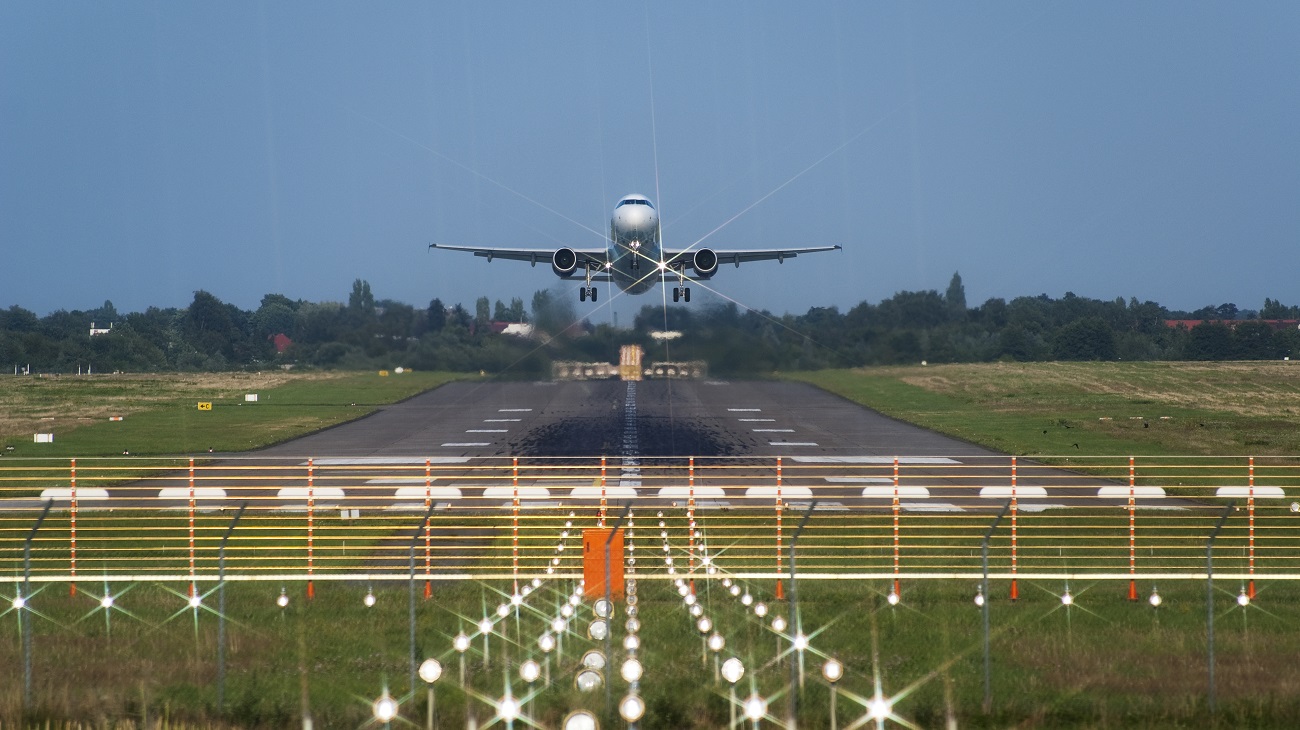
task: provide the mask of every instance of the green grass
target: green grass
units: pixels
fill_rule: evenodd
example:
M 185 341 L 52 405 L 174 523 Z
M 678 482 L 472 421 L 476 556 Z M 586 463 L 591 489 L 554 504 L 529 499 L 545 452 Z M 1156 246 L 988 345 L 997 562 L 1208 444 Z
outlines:
M 1196 455 L 1294 455 L 1300 453 L 1300 429 L 1295 428 L 1300 412 L 1300 363 L 1278 362 L 1240 363 L 1061 363 L 952 365 L 874 368 L 788 373 L 781 377 L 807 382 L 896 418 L 1008 453 L 1027 456 L 1084 454 L 1089 456 Z

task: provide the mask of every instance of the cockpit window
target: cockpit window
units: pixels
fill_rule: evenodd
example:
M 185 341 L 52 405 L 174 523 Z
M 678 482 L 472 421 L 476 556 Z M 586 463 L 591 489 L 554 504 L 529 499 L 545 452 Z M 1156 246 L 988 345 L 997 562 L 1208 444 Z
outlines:
M 647 199 L 625 199 L 619 201 L 615 208 L 625 205 L 644 205 L 653 208 L 653 206 Z

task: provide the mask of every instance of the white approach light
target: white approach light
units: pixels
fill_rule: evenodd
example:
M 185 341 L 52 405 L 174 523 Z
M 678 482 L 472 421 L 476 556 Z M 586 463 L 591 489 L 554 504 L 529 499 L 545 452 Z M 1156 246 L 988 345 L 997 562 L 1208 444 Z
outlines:
M 1162 598 L 1154 587 L 1151 595 L 1148 600 L 1151 606 L 1158 608 L 1162 603 Z
M 427 683 L 431 684 L 435 682 L 440 678 L 442 671 L 441 663 L 437 659 L 431 658 L 427 658 L 420 666 L 418 672 L 420 678 Z
M 1060 599 L 1062 604 L 1065 606 L 1071 606 L 1075 600 L 1071 594 L 1067 589 Z
M 565 632 L 568 627 L 568 623 L 566 619 L 562 617 L 556 617 L 552 622 L 551 627 L 554 632 L 558 634 Z
M 698 620 L 696 626 L 700 633 L 707 634 L 713 627 L 712 621 L 706 616 L 701 616 Z
M 807 637 L 801 633 L 797 633 L 793 640 L 793 646 L 798 651 L 803 651 L 807 649 L 809 645 Z
M 522 605 L 523 599 L 523 595 L 520 593 L 515 593 L 511 595 L 510 601 L 511 605 L 516 606 Z
M 782 632 L 786 629 L 787 625 L 786 621 L 779 615 L 772 619 L 771 625 L 773 630 L 778 632 Z
M 703 606 L 697 603 L 689 607 L 691 608 L 689 610 L 693 617 L 700 617 L 703 613 Z
M 26 604 L 25 598 L 19 593 L 12 601 L 12 607 L 15 609 L 20 610 L 24 608 Z
M 696 595 L 688 591 L 684 597 L 684 601 L 687 606 L 695 605 L 698 599 Z
M 197 609 L 202 605 L 202 597 L 197 593 L 193 593 L 190 597 L 188 601 L 188 605 L 192 608 Z
M 500 604 L 497 608 L 496 612 L 498 616 L 504 618 L 510 613 L 510 609 L 509 605 L 505 604 Z
M 534 682 L 540 677 L 541 671 L 540 665 L 534 660 L 529 659 L 520 666 L 520 676 L 525 682 L 530 684 Z
M 561 614 L 564 618 L 568 618 L 573 616 L 574 612 L 573 607 L 567 603 L 562 605 L 560 610 Z
M 605 655 L 596 649 L 592 649 L 585 652 L 581 659 L 581 663 L 584 668 L 599 671 L 603 670 L 606 665 Z
M 578 673 L 575 679 L 575 686 L 581 692 L 591 692 L 596 690 L 602 685 L 603 681 L 601 674 L 597 671 L 587 669 Z
M 868 716 L 869 719 L 881 722 L 891 717 L 892 713 L 892 701 L 888 698 L 878 696 L 867 702 Z
M 829 682 L 834 683 L 838 681 L 843 675 L 843 666 L 836 658 L 829 658 L 823 666 L 822 671 L 823 675 Z
M 113 597 L 109 594 L 106 593 L 103 597 L 100 602 L 101 607 L 105 609 L 109 609 L 113 607 L 114 601 Z M 287 604 L 287 597 L 286 602 Z
M 643 674 L 643 668 L 640 662 L 634 658 L 629 658 L 621 665 L 620 673 L 623 679 L 630 684 L 639 681 Z
M 459 653 L 463 653 L 469 649 L 470 645 L 470 640 L 468 636 L 462 632 L 456 635 L 453 640 L 453 648 Z
M 597 619 L 592 621 L 589 625 L 588 630 L 588 637 L 595 641 L 603 641 L 608 635 L 609 628 L 607 622 L 601 619 Z
M 639 631 L 641 626 L 639 620 L 635 618 L 629 618 L 625 623 L 625 628 L 628 633 L 634 634 Z
M 1248 606 L 1250 602 L 1250 598 L 1244 589 L 1243 589 L 1237 597 L 1236 601 L 1239 606 L 1244 607 Z
M 277 597 L 276 602 L 280 608 L 286 608 L 289 603 L 289 598 L 285 589 L 282 588 L 281 594 Z M 110 607 L 111 605 L 111 598 L 107 596 L 105 597 L 109 602 Z
M 765 603 L 760 602 L 754 605 L 754 611 L 755 615 L 761 618 L 766 616 L 768 609 Z
M 376 720 L 382 723 L 389 723 L 397 716 L 399 707 L 398 702 L 394 699 L 385 691 L 372 705 L 373 714 Z
M 536 577 L 532 579 L 531 585 L 534 589 L 539 588 L 542 582 L 540 578 Z
M 733 597 L 738 596 L 741 592 L 741 587 L 737 584 L 733 584 L 730 589 L 730 592 Z
M 732 586 L 732 581 L 729 577 L 723 579 L 723 583 L 724 587 L 728 587 Z
M 741 604 L 747 607 L 753 603 L 753 598 L 747 591 L 741 598 Z
M 608 618 L 612 612 L 612 604 L 603 598 L 599 598 L 593 605 L 593 611 L 595 615 L 601 618 Z
M 373 607 L 377 600 L 372 591 L 368 589 L 366 594 L 363 599 L 363 604 L 367 607 Z
M 624 649 L 630 652 L 634 652 L 640 648 L 640 639 L 634 634 L 629 634 L 624 639 L 623 643 Z
M 977 592 L 974 598 L 974 604 L 978 607 L 983 607 L 985 603 L 985 597 L 981 589 L 977 589 Z
M 478 623 L 477 627 L 480 633 L 485 634 L 491 633 L 493 628 L 493 623 L 491 619 L 485 617 Z
M 578 606 L 582 602 L 582 598 L 580 593 L 576 592 L 570 596 L 568 603 L 574 607 Z
M 736 684 L 743 676 L 745 671 L 743 663 L 740 659 L 733 657 L 725 661 L 721 667 L 721 673 L 724 679 L 731 684 Z
M 498 716 L 509 723 L 518 718 L 520 709 L 519 704 L 513 697 L 508 695 L 499 701 L 497 706 Z
M 679 594 L 679 596 L 686 597 L 690 593 L 690 589 L 684 582 L 679 579 L 677 583 L 677 591 Z
M 895 591 L 891 590 L 887 595 L 887 601 L 890 606 L 895 606 L 899 603 L 900 599 L 899 595 Z
M 548 653 L 554 649 L 556 645 L 555 637 L 551 633 L 547 633 L 538 638 L 538 643 L 539 647 L 543 653 Z
M 563 730 L 598 730 L 599 726 L 595 718 L 591 713 L 584 710 L 580 710 L 572 713 L 564 719 Z
M 767 702 L 761 695 L 753 694 L 744 702 L 744 714 L 747 719 L 756 722 L 766 716 L 767 712 Z
M 707 641 L 707 645 L 710 650 L 716 653 L 720 652 L 725 646 L 725 639 L 721 634 L 714 632 L 709 637 Z
M 629 723 L 634 722 L 639 719 L 644 715 L 646 707 L 645 702 L 637 695 L 633 694 L 629 694 L 619 703 L 619 713 L 622 718 Z

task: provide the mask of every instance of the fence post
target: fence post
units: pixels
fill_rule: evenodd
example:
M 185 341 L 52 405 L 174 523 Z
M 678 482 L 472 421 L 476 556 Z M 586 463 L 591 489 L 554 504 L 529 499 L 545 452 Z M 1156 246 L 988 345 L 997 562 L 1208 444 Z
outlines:
M 892 502 L 893 520 L 893 565 L 894 571 L 893 590 L 894 596 L 901 596 L 901 586 L 899 577 L 900 569 L 900 546 L 899 523 L 900 509 L 899 486 L 899 460 L 896 455 L 893 460 L 893 498 Z
M 1214 541 L 1234 508 L 1234 502 L 1229 502 L 1219 520 L 1211 532 L 1206 542 L 1207 610 L 1208 668 L 1208 686 L 1209 690 L 1208 701 L 1210 713 L 1214 713 L 1216 709 L 1215 670 L 1214 614 L 1213 597 L 1213 577 L 1212 550 Z
M 782 541 L 782 513 L 783 509 L 782 498 L 782 457 L 778 456 L 776 460 L 776 496 L 775 501 L 776 523 L 776 576 L 775 597 L 778 601 L 784 598 L 784 594 L 782 582 L 780 575 L 781 571 L 782 553 L 781 545 Z
M 1254 578 L 1255 568 L 1255 460 L 1252 455 L 1249 460 L 1248 505 L 1248 550 L 1249 554 L 1248 567 L 1249 571 L 1248 596 L 1251 601 L 1255 600 L 1255 583 Z
M 695 526 L 694 469 L 694 457 L 690 456 L 688 460 L 688 493 L 687 508 L 688 530 L 688 573 L 690 593 L 695 594 Z
M 69 595 L 76 596 L 76 547 L 78 503 L 77 494 L 76 459 L 72 458 L 70 462 L 70 575 L 71 579 Z
M 1011 527 L 1011 573 L 1010 600 L 1018 601 L 1018 586 L 1016 577 L 1018 570 L 1018 510 L 1017 487 L 1017 457 L 1011 456 L 1011 497 L 1010 501 Z
M 1135 475 L 1134 456 L 1129 456 L 1129 497 L 1128 501 L 1129 521 L 1129 544 L 1130 582 L 1128 594 L 1128 600 L 1135 603 L 1138 599 L 1135 576 L 1135 509 L 1136 505 L 1135 492 Z
M 309 458 L 307 462 L 307 586 L 307 598 L 310 600 L 314 598 L 314 585 L 312 579 L 314 564 L 314 459 Z

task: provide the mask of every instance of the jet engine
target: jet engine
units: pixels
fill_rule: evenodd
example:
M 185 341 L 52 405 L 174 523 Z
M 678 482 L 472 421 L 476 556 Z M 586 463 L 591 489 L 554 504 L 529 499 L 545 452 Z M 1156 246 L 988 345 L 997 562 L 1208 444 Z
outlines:
M 552 256 L 552 268 L 555 274 L 561 277 L 568 277 L 574 273 L 578 264 L 578 255 L 571 249 L 566 247 L 556 250 Z
M 693 254 L 691 262 L 692 266 L 697 278 L 706 279 L 712 276 L 717 271 L 719 260 L 717 253 L 708 248 L 701 248 Z

